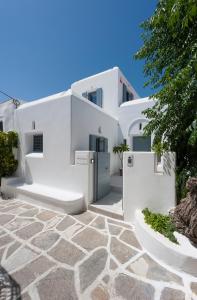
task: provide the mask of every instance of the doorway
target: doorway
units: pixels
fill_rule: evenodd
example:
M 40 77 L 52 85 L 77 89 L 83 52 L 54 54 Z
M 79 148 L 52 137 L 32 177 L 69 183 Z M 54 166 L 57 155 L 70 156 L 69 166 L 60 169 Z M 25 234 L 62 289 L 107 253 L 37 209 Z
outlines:
M 90 135 L 89 138 L 89 150 L 91 151 L 95 151 L 95 155 L 94 160 L 95 160 L 94 169 L 94 201 L 96 201 L 102 198 L 107 195 L 110 191 L 110 154 L 108 151 L 108 140 L 107 138 L 94 135 Z

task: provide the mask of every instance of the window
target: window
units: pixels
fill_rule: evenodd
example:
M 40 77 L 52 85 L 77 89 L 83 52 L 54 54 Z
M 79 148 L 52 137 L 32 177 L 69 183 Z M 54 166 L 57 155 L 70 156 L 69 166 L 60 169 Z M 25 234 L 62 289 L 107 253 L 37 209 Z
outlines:
M 94 91 L 90 92 L 86 92 L 82 93 L 82 96 L 86 98 L 93 103 L 101 107 L 102 107 L 102 88 L 99 88 Z
M 33 135 L 33 152 L 43 152 L 43 135 L 41 134 L 37 135 Z
M 97 104 L 97 92 L 96 91 L 94 92 L 88 93 L 88 100 L 89 100 L 94 103 Z
M 128 101 L 133 100 L 134 97 L 132 93 L 128 91 L 127 87 L 123 82 L 123 102 L 127 102 Z
M 0 131 L 3 131 L 3 121 L 0 121 Z

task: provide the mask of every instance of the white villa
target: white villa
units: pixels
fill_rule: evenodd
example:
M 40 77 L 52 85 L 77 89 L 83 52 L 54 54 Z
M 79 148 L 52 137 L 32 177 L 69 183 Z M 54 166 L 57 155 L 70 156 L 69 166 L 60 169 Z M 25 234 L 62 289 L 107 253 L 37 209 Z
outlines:
M 142 175 L 149 178 L 159 171 L 153 166 L 155 159 L 154 153 L 151 153 L 151 137 L 143 137 L 143 128 L 148 123 L 141 111 L 153 105 L 154 101 L 147 98 L 140 99 L 136 91 L 127 80 L 118 67 L 114 68 L 76 82 L 72 84 L 70 89 L 51 96 L 23 104 L 13 111 L 8 111 L 4 109 L 5 103 L 0 105 L 0 119 L 1 129 L 8 130 L 13 129 L 19 133 L 20 146 L 18 151 L 19 167 L 14 177 L 2 179 L 2 191 L 17 198 L 44 205 L 51 208 L 57 208 L 68 213 L 78 213 L 85 209 L 92 203 L 106 196 L 111 191 L 111 176 L 119 172 L 120 164 L 118 156 L 113 153 L 113 147 L 121 143 L 126 143 L 135 154 L 139 153 L 141 163 L 146 155 L 151 158 L 151 175 L 146 173 L 146 167 Z M 161 192 L 161 184 L 168 185 L 166 198 L 170 196 L 170 200 L 164 200 L 164 207 L 169 207 L 175 199 L 174 187 L 170 188 L 169 183 L 165 181 L 170 176 L 159 176 L 158 188 Z M 129 156 L 127 166 L 143 168 L 133 163 L 133 157 Z M 135 188 L 140 184 L 140 176 Z M 162 204 L 157 208 L 162 210 Z M 147 190 L 144 189 L 144 196 Z

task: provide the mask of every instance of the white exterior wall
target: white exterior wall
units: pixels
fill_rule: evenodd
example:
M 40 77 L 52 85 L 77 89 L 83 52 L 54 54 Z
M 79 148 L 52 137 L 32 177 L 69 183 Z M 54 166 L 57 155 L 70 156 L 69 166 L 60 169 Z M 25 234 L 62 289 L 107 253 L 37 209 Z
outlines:
M 18 176 L 23 177 L 28 184 L 35 183 L 64 190 L 79 192 L 84 194 L 85 198 L 89 200 L 89 165 L 70 165 L 71 139 L 71 95 L 69 91 L 65 93 L 62 93 L 33 102 L 24 105 L 16 110 L 16 128 L 19 133 L 20 147 L 21 151 L 20 156 L 20 163 L 18 172 Z M 43 133 L 43 153 L 35 153 L 31 150 L 32 144 L 32 135 L 38 133 Z M 35 130 L 32 130 L 32 122 L 35 122 Z
M 81 99 L 75 96 L 72 96 L 71 111 L 71 117 L 72 121 L 71 130 L 71 141 L 72 161 L 74 156 L 74 152 L 78 150 L 89 150 L 89 134 L 100 136 L 108 139 L 108 152 L 110 152 L 110 173 L 112 174 L 118 172 L 119 168 L 119 161 L 117 155 L 113 155 L 113 147 L 122 141 L 119 135 L 119 128 L 118 121 L 102 111 L 103 110 L 96 105 L 83 98 Z
M 139 99 L 127 102 L 121 105 L 119 109 L 119 121 L 122 132 L 124 139 L 127 139 L 127 143 L 130 147 L 132 150 L 132 140 L 133 136 L 138 136 L 143 135 L 143 129 L 148 122 L 148 121 L 145 116 L 142 112 L 146 109 L 153 106 L 154 104 L 154 100 L 147 98 L 141 98 L 143 99 Z M 140 122 L 142 124 L 142 128 L 140 131 L 139 126 Z
M 61 173 L 69 162 L 70 144 L 70 95 L 65 96 L 55 97 L 51 99 L 48 98 L 28 103 L 23 105 L 17 109 L 15 114 L 16 124 L 16 128 L 19 133 L 21 156 L 21 175 L 25 178 L 27 183 L 36 182 L 44 184 L 49 184 L 64 186 L 64 180 Z M 32 141 L 32 135 L 38 133 L 43 133 L 43 153 L 33 153 L 31 139 Z M 32 122 L 35 122 L 35 131 L 32 127 Z
M 135 217 L 135 213 L 137 209 L 142 210 L 146 207 L 153 211 L 162 213 L 167 214 L 170 209 L 175 206 L 175 153 L 166 153 L 162 160 L 162 165 L 158 169 L 155 153 L 151 152 L 125 152 L 123 162 L 123 200 L 124 220 L 133 222 Z M 133 160 L 130 166 L 128 164 L 128 157 L 131 157 Z
M 118 105 L 119 107 L 122 103 L 123 95 L 123 83 L 125 84 L 129 92 L 133 94 L 133 99 L 139 99 L 139 96 L 135 90 L 123 74 L 119 68 L 118 69 Z
M 23 105 L 16 110 L 15 115 L 15 123 L 16 129 L 19 133 L 20 149 L 19 158 L 20 164 L 16 175 L 24 179 L 27 184 L 35 183 L 64 190 L 79 192 L 84 194 L 86 199 L 91 202 L 90 196 L 93 182 L 91 184 L 91 166 L 75 164 L 75 151 L 89 151 L 89 134 L 99 135 L 108 138 L 108 145 L 111 156 L 111 173 L 117 172 L 119 167 L 118 157 L 112 153 L 112 147 L 119 142 L 118 137 L 119 128 L 118 121 L 102 111 L 102 109 L 84 99 L 80 99 L 69 91 L 31 102 Z M 33 153 L 33 134 L 43 134 L 43 153 Z M 35 129 L 32 128 L 35 123 Z
M 13 104 L 12 100 L 10 100 L 0 103 L 0 121 L 3 121 L 3 131 L 8 132 L 6 131 L 10 131 L 14 129 L 14 112 L 16 108 L 15 107 L 14 102 Z
M 122 102 L 123 90 L 122 84 L 125 83 L 129 91 L 133 93 L 135 99 L 139 97 L 136 92 L 126 79 L 118 67 L 114 67 L 114 68 L 76 82 L 71 85 L 71 90 L 77 94 L 81 97 L 83 92 L 90 92 L 94 91 L 99 88 L 102 88 L 103 92 L 103 104 L 102 109 L 107 113 L 113 117 L 118 118 L 118 114 L 119 106 Z

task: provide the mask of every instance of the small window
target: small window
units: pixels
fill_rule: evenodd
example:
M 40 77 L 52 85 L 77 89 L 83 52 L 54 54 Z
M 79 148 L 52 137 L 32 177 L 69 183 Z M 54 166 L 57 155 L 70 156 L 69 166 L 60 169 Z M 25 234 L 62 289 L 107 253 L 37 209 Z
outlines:
M 3 131 L 3 121 L 0 121 L 0 131 Z
M 95 90 L 94 92 L 88 93 L 88 99 L 95 104 L 97 104 L 97 94 Z
M 128 91 L 127 87 L 123 82 L 123 102 L 127 102 L 128 101 L 133 100 L 134 97 L 132 93 Z
M 33 135 L 33 152 L 43 152 L 43 135 L 41 134 L 37 135 Z
M 102 103 L 103 93 L 102 88 L 99 88 L 94 91 L 90 92 L 86 92 L 82 93 L 82 96 L 86 98 L 93 103 L 101 107 L 102 107 Z

